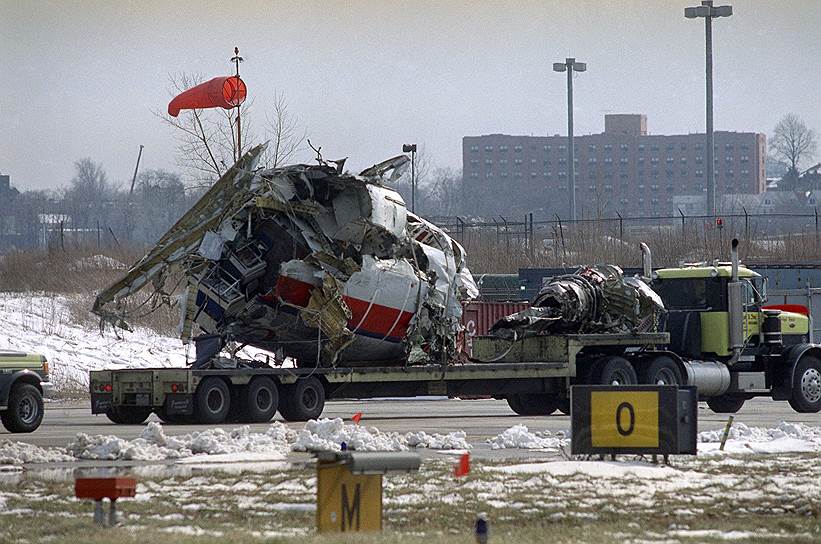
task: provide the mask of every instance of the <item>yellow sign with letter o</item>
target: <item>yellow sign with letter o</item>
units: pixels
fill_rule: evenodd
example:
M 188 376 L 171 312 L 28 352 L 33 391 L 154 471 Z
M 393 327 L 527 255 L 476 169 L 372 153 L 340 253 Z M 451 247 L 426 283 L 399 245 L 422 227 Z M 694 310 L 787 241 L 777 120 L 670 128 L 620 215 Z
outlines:
M 590 399 L 590 431 L 591 445 L 595 448 L 622 448 L 626 447 L 659 448 L 659 391 L 592 391 Z

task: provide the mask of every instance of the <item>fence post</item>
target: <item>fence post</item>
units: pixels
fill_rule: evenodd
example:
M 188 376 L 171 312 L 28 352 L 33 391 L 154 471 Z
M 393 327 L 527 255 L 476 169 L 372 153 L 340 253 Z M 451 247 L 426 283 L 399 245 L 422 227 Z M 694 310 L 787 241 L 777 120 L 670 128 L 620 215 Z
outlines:
M 559 215 L 555 214 L 558 224 L 560 239 L 562 248 L 563 262 L 567 260 L 567 254 L 566 250 L 564 237 L 563 232 L 563 227 L 561 219 Z
M 535 249 L 534 245 L 535 241 L 534 224 L 534 217 L 532 211 L 529 215 L 529 242 L 530 254 L 531 262 L 535 257 Z
M 745 227 L 745 236 L 746 242 L 749 246 L 750 241 L 749 234 L 749 222 L 748 213 L 746 207 L 742 207 L 744 213 Z
M 681 216 L 681 218 L 682 240 L 686 240 L 685 225 L 685 216 L 681 209 L 679 208 L 678 207 L 678 211 Z
M 61 251 L 65 252 L 64 243 L 64 223 L 61 219 L 60 223 L 60 241 Z
M 620 241 L 623 241 L 624 237 L 623 224 L 623 218 L 621 214 L 617 211 L 616 213 L 618 217 L 619 227 L 619 237 Z

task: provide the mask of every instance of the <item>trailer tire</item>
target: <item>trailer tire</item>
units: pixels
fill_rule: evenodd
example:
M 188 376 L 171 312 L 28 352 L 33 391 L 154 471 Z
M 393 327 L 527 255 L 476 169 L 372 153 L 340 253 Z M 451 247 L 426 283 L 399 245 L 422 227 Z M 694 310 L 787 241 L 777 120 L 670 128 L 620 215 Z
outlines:
M 681 371 L 673 358 L 665 355 L 661 355 L 644 364 L 639 367 L 638 377 L 641 384 L 662 385 L 683 385 L 684 382 Z
M 286 421 L 305 421 L 319 417 L 324 409 L 325 397 L 325 391 L 321 382 L 315 377 L 299 378 L 295 383 L 283 388 L 282 397 L 279 404 L 279 412 Z
M 264 376 L 260 376 L 251 380 L 247 387 L 242 388 L 239 396 L 240 400 L 240 407 L 242 411 L 242 420 L 252 423 L 262 423 L 270 421 L 275 415 L 277 411 L 279 403 L 279 393 L 275 382 L 270 378 Z
M 637 376 L 635 370 L 630 362 L 622 357 L 616 356 L 610 356 L 597 360 L 592 377 L 592 383 L 604 385 L 634 385 L 638 383 Z
M 714 413 L 735 413 L 739 411 L 747 399 L 743 396 L 725 395 L 716 397 L 711 397 L 706 400 L 708 406 Z
M 201 381 L 197 388 L 194 398 L 194 418 L 197 423 L 208 424 L 217 424 L 225 421 L 230 410 L 230 392 L 228 386 L 222 379 L 215 377 L 208 377 Z
M 105 412 L 106 417 L 115 424 L 126 424 L 135 425 L 142 424 L 148 418 L 152 411 L 151 408 L 145 407 L 139 407 L 133 406 L 126 409 L 117 406 L 113 406 Z
M 7 409 L 0 413 L 0 419 L 7 430 L 12 433 L 30 433 L 37 429 L 42 422 L 44 411 L 42 395 L 35 385 L 19 382 L 13 386 L 9 396 Z
M 527 416 L 550 415 L 556 410 L 557 404 L 553 396 L 547 394 L 529 393 L 510 394 L 507 398 L 507 402 L 512 410 L 521 416 Z
M 808 356 L 801 357 L 795 368 L 793 376 L 792 391 L 792 395 L 789 401 L 790 406 L 797 412 L 802 413 L 818 413 L 821 409 L 821 360 L 813 356 Z
M 188 424 L 192 422 L 192 416 L 189 414 L 168 414 L 166 409 L 167 408 L 163 407 L 156 410 L 155 412 L 158 417 L 163 423 L 170 424 Z

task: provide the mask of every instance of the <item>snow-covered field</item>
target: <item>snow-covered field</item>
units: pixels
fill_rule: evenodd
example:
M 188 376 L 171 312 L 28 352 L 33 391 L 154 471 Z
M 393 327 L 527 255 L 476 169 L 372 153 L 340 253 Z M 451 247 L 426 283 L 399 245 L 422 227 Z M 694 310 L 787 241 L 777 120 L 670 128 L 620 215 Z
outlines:
M 106 368 L 127 368 L 184 366 L 186 361 L 186 348 L 178 338 L 163 337 L 150 330 L 139 328 L 132 332 L 120 331 L 116 334 L 109 328 L 102 333 L 99 328 L 90 329 L 76 323 L 71 314 L 67 297 L 60 295 L 28 294 L 0 292 L 0 350 L 39 352 L 46 356 L 49 362 L 53 380 L 58 389 L 87 386 L 88 382 L 88 371 Z

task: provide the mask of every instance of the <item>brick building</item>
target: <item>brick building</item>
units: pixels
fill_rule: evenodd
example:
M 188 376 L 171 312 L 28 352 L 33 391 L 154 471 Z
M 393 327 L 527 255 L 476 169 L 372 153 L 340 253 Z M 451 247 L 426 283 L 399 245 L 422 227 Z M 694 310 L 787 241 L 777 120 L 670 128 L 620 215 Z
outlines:
M 625 216 L 664 216 L 674 212 L 673 196 L 706 194 L 705 134 L 663 135 L 648 134 L 646 116 L 635 114 L 605 115 L 604 133 L 578 136 L 574 138 L 576 166 L 576 196 L 578 217 L 614 216 L 618 212 Z M 538 217 L 549 217 L 556 213 L 566 218 L 568 212 L 567 137 L 558 135 L 545 137 L 493 134 L 463 138 L 463 166 L 466 194 L 474 196 L 472 203 L 477 214 L 521 214 L 532 212 Z M 759 194 L 765 190 L 765 134 L 717 131 L 715 135 L 716 194 Z

